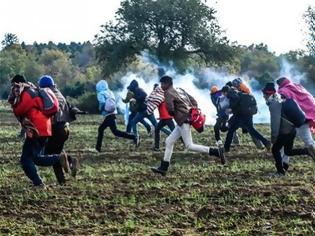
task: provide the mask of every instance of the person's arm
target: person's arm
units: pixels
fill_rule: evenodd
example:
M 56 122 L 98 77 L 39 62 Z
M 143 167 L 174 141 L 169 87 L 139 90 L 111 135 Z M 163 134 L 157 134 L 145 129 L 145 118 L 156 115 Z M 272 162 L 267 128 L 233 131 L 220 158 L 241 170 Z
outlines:
M 132 98 L 134 98 L 134 93 L 130 91 L 128 91 L 125 99 L 123 99 L 121 100 L 125 103 L 129 103 Z
M 174 116 L 175 114 L 174 100 L 174 96 L 170 93 L 167 90 L 164 95 L 165 97 L 166 106 L 168 111 L 171 116 Z
M 271 142 L 274 143 L 275 143 L 278 137 L 281 123 L 281 112 L 282 104 L 279 102 L 271 102 L 269 106 L 270 114 L 271 133 Z

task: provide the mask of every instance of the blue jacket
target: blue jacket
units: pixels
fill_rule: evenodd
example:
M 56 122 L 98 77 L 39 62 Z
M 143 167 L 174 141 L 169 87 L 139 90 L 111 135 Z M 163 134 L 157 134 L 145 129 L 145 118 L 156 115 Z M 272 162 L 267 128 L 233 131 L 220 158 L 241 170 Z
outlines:
M 136 99 L 137 111 L 138 112 L 145 112 L 147 110 L 147 106 L 145 101 L 147 96 L 147 95 L 143 89 L 139 88 L 138 82 L 136 80 L 132 80 L 130 84 L 127 88 L 129 90 L 134 93 L 134 98 Z
M 222 92 L 220 91 L 216 91 L 218 92 L 212 93 L 210 94 L 211 100 L 213 104 L 216 108 L 217 112 L 217 116 L 220 117 L 228 117 L 228 115 L 226 113 L 225 109 L 221 109 L 219 102 L 220 104 L 220 97 L 222 96 Z
M 99 110 L 103 116 L 107 116 L 113 114 L 117 114 L 117 109 L 115 109 L 115 111 L 111 113 L 107 112 L 104 110 L 106 101 L 109 98 L 111 98 L 115 99 L 113 92 L 109 89 L 108 84 L 105 80 L 100 80 L 96 85 L 97 98 L 99 103 Z

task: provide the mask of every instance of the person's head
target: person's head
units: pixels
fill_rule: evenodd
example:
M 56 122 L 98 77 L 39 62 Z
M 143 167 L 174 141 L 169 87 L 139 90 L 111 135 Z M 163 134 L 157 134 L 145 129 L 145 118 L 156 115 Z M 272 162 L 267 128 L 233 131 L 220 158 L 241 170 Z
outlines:
M 154 90 L 160 85 L 157 83 L 155 83 L 153 87 L 153 91 Z
M 105 91 L 109 89 L 108 86 L 108 84 L 106 80 L 100 80 L 96 85 L 96 90 L 97 92 L 101 92 Z
M 42 88 L 52 87 L 56 85 L 55 84 L 53 78 L 49 75 L 45 75 L 41 76 L 38 82 L 39 87 Z
M 272 82 L 268 82 L 262 90 L 264 98 L 267 100 L 268 98 L 276 93 L 275 84 Z
M 231 83 L 233 87 L 238 88 L 239 88 L 242 82 L 242 79 L 241 78 L 237 78 L 233 80 L 232 81 Z
M 162 76 L 160 80 L 161 86 L 164 91 L 171 87 L 173 84 L 173 79 L 169 76 Z
M 228 82 L 224 85 L 227 86 L 232 87 L 233 86 L 231 81 Z
M 218 90 L 219 91 L 218 87 L 216 85 L 212 85 L 214 86 L 211 86 L 210 90 L 211 94 L 215 94 Z
M 139 87 L 139 85 L 137 81 L 136 80 L 132 80 L 130 84 L 127 88 L 129 90 L 133 92 L 135 91 L 135 89 Z
M 277 85 L 280 86 L 284 83 L 282 82 L 289 81 L 289 79 L 285 77 L 280 77 L 280 78 L 276 80 Z
M 228 92 L 230 91 L 231 87 L 227 85 L 225 85 L 222 89 L 221 91 L 224 96 L 227 96 Z
M 16 74 L 11 80 L 11 84 L 18 83 L 26 83 L 27 82 L 24 76 L 19 74 Z

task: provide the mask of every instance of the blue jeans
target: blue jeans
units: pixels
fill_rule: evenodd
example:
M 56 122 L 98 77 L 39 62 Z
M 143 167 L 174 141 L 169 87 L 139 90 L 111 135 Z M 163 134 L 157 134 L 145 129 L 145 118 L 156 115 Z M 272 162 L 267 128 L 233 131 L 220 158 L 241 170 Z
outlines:
M 134 112 L 130 113 L 127 126 L 126 131 L 126 132 L 130 133 L 132 128 L 131 126 L 131 122 L 134 117 L 136 116 L 137 112 Z M 152 132 L 151 131 L 151 128 L 149 124 L 143 119 L 139 122 L 144 125 L 148 133 Z
M 234 132 L 239 128 L 246 128 L 251 136 L 259 140 L 266 146 L 269 144 L 269 141 L 265 138 L 254 128 L 252 116 L 245 116 L 237 115 L 233 115 L 230 120 L 229 127 L 225 142 L 224 147 L 227 152 L 231 149 L 230 148 L 232 141 Z
M 137 123 L 141 121 L 145 118 L 149 119 L 149 120 L 154 127 L 155 129 L 157 126 L 157 121 L 154 116 L 154 114 L 149 115 L 145 112 L 137 112 L 137 113 L 133 119 L 132 119 L 131 123 L 133 134 L 138 135 L 137 127 Z M 162 131 L 163 132 L 168 135 L 172 132 L 171 131 L 167 129 L 163 128 Z
M 46 138 L 34 138 L 33 139 L 27 138 L 25 139 L 22 150 L 22 154 L 20 160 L 21 165 L 26 175 L 32 182 L 34 186 L 37 186 L 43 184 L 43 183 L 37 172 L 36 166 L 34 165 L 43 166 L 49 166 L 60 165 L 60 160 L 59 155 L 42 155 L 46 142 Z

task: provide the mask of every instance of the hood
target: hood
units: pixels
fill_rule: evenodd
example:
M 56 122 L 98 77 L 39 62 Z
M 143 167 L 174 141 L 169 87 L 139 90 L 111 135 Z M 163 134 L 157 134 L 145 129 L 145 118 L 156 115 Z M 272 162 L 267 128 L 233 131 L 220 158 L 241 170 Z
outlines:
M 276 81 L 279 87 L 282 87 L 292 82 L 288 79 L 284 77 L 281 78 Z
M 127 88 L 129 90 L 133 92 L 134 92 L 135 89 L 139 87 L 138 82 L 136 80 L 132 80 L 130 84 Z
M 108 90 L 108 83 L 104 80 L 100 80 L 96 85 L 96 91 L 98 92 L 102 92 Z

